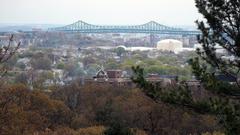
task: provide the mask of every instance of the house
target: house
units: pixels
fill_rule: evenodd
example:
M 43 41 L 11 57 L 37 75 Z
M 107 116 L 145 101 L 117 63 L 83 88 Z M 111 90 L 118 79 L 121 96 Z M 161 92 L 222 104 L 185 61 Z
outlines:
M 107 70 L 107 74 L 109 78 L 122 78 L 123 72 L 122 70 Z

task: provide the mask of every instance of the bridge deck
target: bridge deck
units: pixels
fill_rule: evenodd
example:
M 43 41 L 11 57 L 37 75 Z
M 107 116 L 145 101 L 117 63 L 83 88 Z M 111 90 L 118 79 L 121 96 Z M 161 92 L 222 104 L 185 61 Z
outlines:
M 162 25 L 153 21 L 150 22 L 142 25 L 121 26 L 111 26 L 95 25 L 89 24 L 82 21 L 79 21 L 77 22 L 66 26 L 54 28 L 50 28 L 49 31 L 55 31 L 70 32 L 89 33 L 137 33 L 156 34 L 161 34 L 180 35 L 198 35 L 201 33 L 198 31 L 189 31 L 177 28 L 170 27 Z

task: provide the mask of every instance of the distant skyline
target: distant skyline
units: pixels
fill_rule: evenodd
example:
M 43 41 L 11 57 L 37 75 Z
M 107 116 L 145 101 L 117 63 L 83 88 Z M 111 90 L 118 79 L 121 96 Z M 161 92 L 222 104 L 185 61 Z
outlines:
M 69 24 L 81 20 L 93 24 L 117 25 L 138 24 L 142 24 L 150 21 L 154 21 L 158 22 L 162 24 L 173 26 L 188 25 L 195 25 L 194 20 L 201 19 L 201 15 L 198 13 L 194 0 L 0 0 L 0 23 L 28 24 Z

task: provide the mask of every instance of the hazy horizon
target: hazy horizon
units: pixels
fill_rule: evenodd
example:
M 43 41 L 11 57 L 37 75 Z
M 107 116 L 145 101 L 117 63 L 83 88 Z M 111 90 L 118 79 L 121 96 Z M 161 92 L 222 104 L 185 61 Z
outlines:
M 69 24 L 77 21 L 82 20 L 89 23 L 96 24 L 104 24 L 109 25 L 114 24 L 118 25 L 135 24 L 142 24 L 150 21 L 154 21 L 158 22 L 162 24 L 171 25 L 194 25 L 194 21 L 200 18 L 200 16 L 197 11 L 194 0 L 182 0 L 180 1 L 172 0 L 108 0 L 44 0 L 1 0 L 0 9 L 0 23 L 3 24 Z

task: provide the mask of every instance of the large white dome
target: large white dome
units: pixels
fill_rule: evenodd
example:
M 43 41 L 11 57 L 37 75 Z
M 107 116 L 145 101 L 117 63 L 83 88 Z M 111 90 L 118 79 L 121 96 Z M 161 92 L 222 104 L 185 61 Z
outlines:
M 171 51 L 177 53 L 181 51 L 182 51 L 183 45 L 183 43 L 181 41 L 172 39 L 165 39 L 167 40 L 162 40 L 157 43 L 157 48 L 158 50 L 167 51 Z

